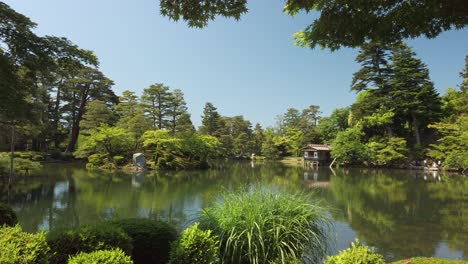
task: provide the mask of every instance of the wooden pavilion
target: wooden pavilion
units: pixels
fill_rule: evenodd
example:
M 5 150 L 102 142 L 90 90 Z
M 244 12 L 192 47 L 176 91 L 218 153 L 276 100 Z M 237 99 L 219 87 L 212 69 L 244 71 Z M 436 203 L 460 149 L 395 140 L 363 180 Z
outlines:
M 330 152 L 331 150 L 330 145 L 320 144 L 308 144 L 308 145 L 300 149 L 304 152 L 304 165 L 308 166 L 312 165 L 324 165 L 329 164 L 331 159 Z

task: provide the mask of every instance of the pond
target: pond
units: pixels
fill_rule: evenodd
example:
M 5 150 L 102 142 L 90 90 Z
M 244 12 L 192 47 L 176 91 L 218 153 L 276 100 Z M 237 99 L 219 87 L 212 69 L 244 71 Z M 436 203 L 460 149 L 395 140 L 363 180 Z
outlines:
M 219 163 L 215 169 L 203 171 L 154 172 L 126 174 L 122 172 L 111 172 L 88 171 L 81 164 L 46 164 L 37 175 L 16 182 L 11 192 L 0 181 L 0 200 L 10 204 L 17 213 L 23 230 L 33 232 L 43 229 L 50 230 L 62 227 L 93 223 L 113 218 L 144 217 L 168 220 L 182 227 L 194 220 L 201 209 L 213 203 L 223 192 L 250 184 L 258 184 L 268 187 L 309 192 L 328 207 L 334 223 L 334 251 L 345 248 L 356 238 L 374 247 L 389 260 L 401 259 L 413 256 L 432 256 L 468 260 L 468 178 L 459 176 L 447 176 L 434 172 L 398 170 L 344 169 L 321 168 L 317 170 L 282 166 L 278 164 L 230 163 Z

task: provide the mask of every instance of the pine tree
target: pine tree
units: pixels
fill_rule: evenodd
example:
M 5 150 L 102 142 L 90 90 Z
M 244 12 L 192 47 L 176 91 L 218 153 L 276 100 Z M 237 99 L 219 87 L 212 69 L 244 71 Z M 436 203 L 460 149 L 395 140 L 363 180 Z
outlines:
M 168 105 L 170 100 L 171 94 L 169 91 L 169 87 L 161 83 L 156 84 L 152 85 L 148 88 L 144 89 L 142 97 L 141 97 L 145 113 L 148 119 L 151 120 L 153 128 L 159 129 L 168 128 L 168 115 L 169 109 Z
M 392 56 L 392 67 L 393 75 L 391 79 L 391 88 L 389 94 L 395 106 L 396 116 L 402 117 L 407 120 L 413 130 L 416 144 L 421 146 L 421 130 L 426 128 L 428 124 L 439 119 L 441 111 L 441 102 L 439 96 L 434 87 L 430 79 L 427 67 L 421 60 L 415 57 L 416 55 L 409 46 L 403 43 L 399 43 L 394 49 Z
M 468 89 L 468 54 L 465 58 L 465 65 L 464 69 L 460 73 L 460 77 L 462 77 L 462 84 L 460 85 L 460 89 L 463 91 L 467 91 Z
M 253 147 L 253 152 L 257 154 L 257 155 L 261 154 L 262 148 L 263 143 L 265 139 L 265 137 L 263 133 L 263 130 L 260 124 L 258 122 L 255 126 L 253 133 L 253 142 L 254 140 Z
M 365 96 L 368 100 L 358 100 L 352 107 L 353 117 L 356 119 L 361 119 L 366 116 L 374 114 L 375 109 L 380 109 L 387 112 L 393 111 L 393 104 L 389 94 L 389 89 L 391 89 L 390 80 L 393 73 L 389 61 L 391 53 L 391 47 L 378 42 L 371 42 L 363 45 L 355 61 L 362 65 L 360 70 L 353 74 L 352 86 L 351 89 L 358 92 L 367 92 L 361 96 Z M 393 136 L 393 124 L 391 123 L 385 126 L 385 131 L 389 136 Z
M 179 130 L 177 126 L 179 122 L 179 120 L 183 115 L 187 113 L 187 109 L 185 99 L 184 101 L 184 96 L 183 92 L 179 89 L 175 89 L 171 94 L 167 105 L 168 107 L 167 116 L 168 114 L 168 128 L 173 132 L 171 133 L 179 132 Z
M 142 106 L 134 92 L 128 91 L 124 91 L 122 95 L 119 99 L 120 103 L 114 107 L 115 112 L 120 116 L 118 123 L 117 121 L 117 126 L 125 129 L 130 132 L 132 132 L 136 140 L 137 144 L 141 142 L 138 141 L 145 131 L 150 130 L 152 126 L 150 121 L 145 118 L 143 106 Z
M 86 106 L 86 110 L 80 123 L 80 126 L 83 131 L 93 129 L 101 126 L 102 125 L 109 125 L 112 123 L 113 115 L 112 111 L 108 107 L 104 101 L 98 100 L 93 100 Z
M 201 133 L 213 136 L 217 135 L 217 133 L 221 126 L 220 127 L 221 121 L 221 117 L 217 111 L 217 108 L 213 106 L 213 104 L 209 102 L 208 101 L 205 105 L 202 118 L 202 125 L 199 129 Z
M 363 44 L 357 57 L 356 60 L 362 67 L 360 70 L 353 74 L 352 87 L 351 89 L 358 92 L 371 89 L 381 92 L 385 92 L 389 86 L 388 78 L 392 73 L 391 68 L 389 64 L 389 60 L 391 48 L 389 46 L 376 42 Z

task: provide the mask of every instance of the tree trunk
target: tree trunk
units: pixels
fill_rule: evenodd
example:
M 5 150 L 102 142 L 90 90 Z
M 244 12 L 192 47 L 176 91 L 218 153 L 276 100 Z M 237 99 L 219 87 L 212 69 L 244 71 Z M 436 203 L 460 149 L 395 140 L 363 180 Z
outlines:
M 84 90 L 82 95 L 81 97 L 80 104 L 77 114 L 76 112 L 76 117 L 73 123 L 71 134 L 71 138 L 66 150 L 66 152 L 73 152 L 75 149 L 80 130 L 80 122 L 84 113 L 84 112 L 88 98 L 88 95 L 90 86 L 89 85 L 84 88 Z
M 163 116 L 162 112 L 161 97 L 161 95 L 159 95 L 158 102 L 158 108 L 159 112 L 158 115 L 158 119 L 159 125 L 158 123 L 159 129 L 162 129 L 163 125 L 162 127 L 162 114 Z
M 60 107 L 61 97 L 60 99 L 61 92 L 62 80 L 58 83 L 60 83 L 57 87 L 56 100 L 54 108 L 54 115 L 52 125 L 53 125 L 54 139 L 53 138 L 55 148 L 58 148 L 60 143 L 59 140 L 59 134 L 58 130 L 60 119 L 60 112 L 59 114 Z
M 413 121 L 413 125 L 414 133 L 417 145 L 421 145 L 421 143 L 419 129 L 418 121 L 416 116 L 413 111 L 411 114 Z
M 393 131 L 391 127 L 387 127 L 387 133 L 389 137 L 393 137 Z
M 12 186 L 13 179 L 14 175 L 14 159 L 15 141 L 15 127 L 13 124 L 11 127 L 12 131 L 11 136 L 11 152 L 10 163 L 9 182 L 9 188 L 13 187 Z

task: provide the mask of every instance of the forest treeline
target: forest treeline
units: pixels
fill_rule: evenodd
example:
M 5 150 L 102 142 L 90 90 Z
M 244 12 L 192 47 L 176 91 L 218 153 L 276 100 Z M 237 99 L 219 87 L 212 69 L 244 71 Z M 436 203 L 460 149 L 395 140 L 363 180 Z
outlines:
M 386 44 L 374 42 L 363 45 L 355 61 L 362 66 L 353 76 L 351 89 L 359 94 L 352 106 L 334 110 L 330 116 L 322 116 L 319 105 L 312 105 L 305 109 L 290 108 L 278 117 L 276 126 L 264 128 L 259 124 L 253 124 L 242 116 L 224 117 L 210 101 L 204 107 L 201 127 L 195 128 L 191 121 L 182 90 L 169 87 L 161 83 L 156 83 L 144 89 L 140 96 L 131 91 L 124 91 L 119 97 L 112 89 L 114 84 L 99 68 L 99 60 L 93 51 L 82 49 L 65 38 L 50 36 L 38 36 L 32 31 L 37 24 L 0 1 L 0 147 L 3 152 L 9 150 L 13 142 L 14 149 L 46 153 L 58 157 L 73 154 L 75 158 L 87 158 L 90 167 L 113 167 L 127 164 L 134 152 L 145 152 L 158 168 L 201 168 L 207 166 L 209 160 L 218 158 L 259 156 L 273 160 L 288 156 L 301 156 L 301 148 L 310 143 L 331 144 L 333 157 L 340 163 L 352 165 L 398 166 L 427 158 L 442 161 L 448 168 L 468 168 L 468 94 L 468 55 L 462 70 L 459 89 L 450 88 L 440 97 L 431 81 L 427 67 L 409 46 L 401 42 Z

